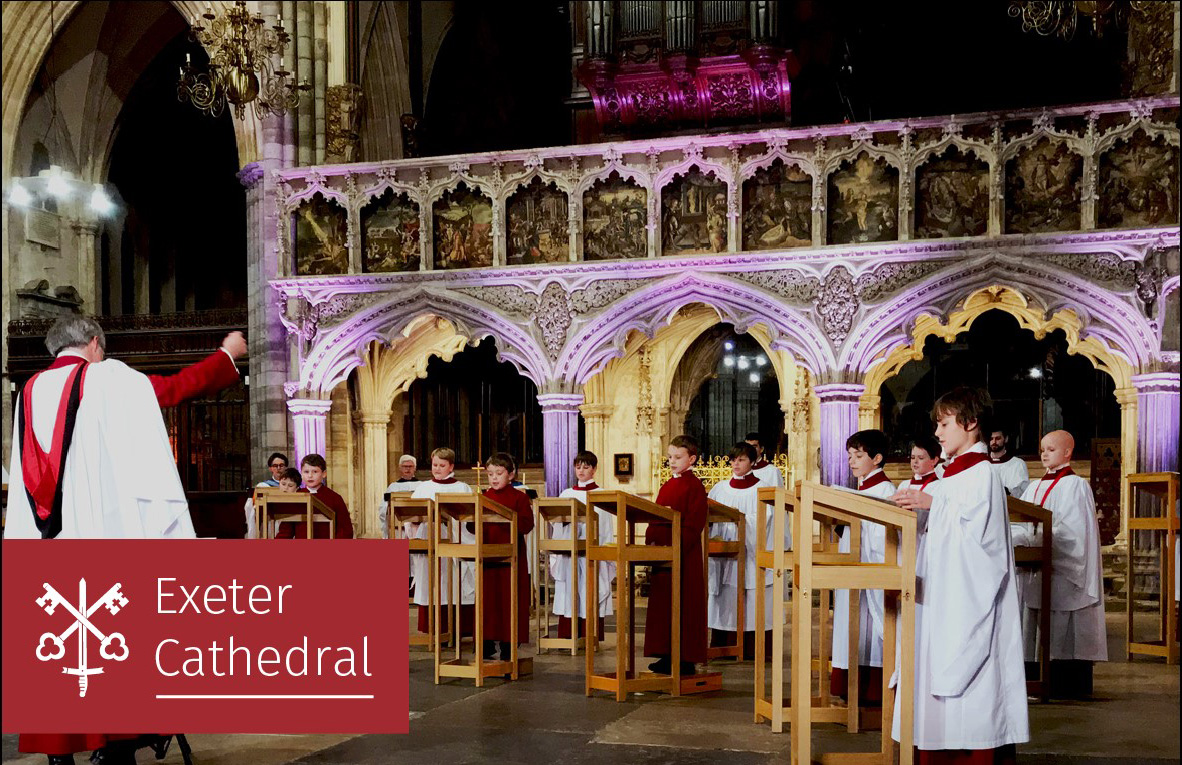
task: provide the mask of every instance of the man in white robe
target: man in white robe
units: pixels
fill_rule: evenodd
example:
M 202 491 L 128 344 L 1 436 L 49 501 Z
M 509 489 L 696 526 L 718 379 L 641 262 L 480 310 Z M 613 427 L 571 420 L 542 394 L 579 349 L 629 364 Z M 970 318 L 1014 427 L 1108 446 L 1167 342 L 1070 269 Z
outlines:
M 1059 430 L 1043 436 L 1040 450 L 1041 462 L 1048 472 L 1040 479 L 1029 484 L 1022 498 L 1052 512 L 1052 561 L 1050 646 L 1052 695 L 1063 698 L 1087 697 L 1091 694 L 1092 662 L 1108 660 L 1100 537 L 1093 493 L 1087 481 L 1072 472 L 1070 465 L 1075 440 L 1068 432 Z M 1022 572 L 1020 592 L 1023 602 L 1023 626 L 1027 661 L 1037 661 L 1038 629 L 1041 604 L 1041 575 L 1037 572 Z M 1042 529 L 1034 530 L 1031 524 L 1010 524 L 1013 545 L 1037 547 L 1042 545 Z
M 559 619 L 559 638 L 566 638 L 572 635 L 571 619 L 577 611 L 577 619 L 586 620 L 586 591 L 587 563 L 585 557 L 579 557 L 577 566 L 576 603 L 572 604 L 570 596 L 571 557 L 551 554 L 549 558 L 549 570 L 555 581 L 553 612 Z M 588 492 L 599 488 L 596 482 L 597 456 L 590 451 L 582 451 L 574 458 L 573 464 L 577 484 L 560 493 L 559 498 L 574 499 L 585 505 Z M 598 566 L 597 589 L 598 602 L 597 615 L 600 619 L 613 614 L 612 585 L 616 571 L 615 563 L 600 562 Z M 615 516 L 597 508 L 599 545 L 615 544 Z M 552 523 L 551 539 L 570 539 L 572 531 L 570 523 Z M 578 539 L 586 539 L 586 524 L 581 522 L 577 524 Z M 583 634 L 580 627 L 576 634 Z
M 757 458 L 752 471 L 759 480 L 762 485 L 774 487 L 785 487 L 785 479 L 780 469 L 767 460 L 761 436 L 754 431 L 746 435 L 745 441 L 756 449 Z
M 884 598 L 881 590 L 861 591 L 859 606 L 858 664 L 861 669 L 859 676 L 859 698 L 871 704 L 881 702 L 882 680 L 881 676 L 884 620 Z M 858 480 L 858 493 L 881 499 L 889 499 L 897 492 L 881 468 L 889 445 L 885 434 L 877 430 L 864 430 L 851 435 L 847 440 L 848 461 L 852 475 Z M 849 590 L 837 589 L 833 596 L 832 668 L 830 686 L 832 695 L 846 698 L 849 662 Z M 863 521 L 860 528 L 860 560 L 865 563 L 882 563 L 885 559 L 886 528 L 880 524 Z M 838 549 L 845 554 L 851 551 L 851 534 L 843 526 Z
M 1005 491 L 989 460 L 980 425 L 991 417 L 992 404 L 986 391 L 961 387 L 942 396 L 933 407 L 937 438 L 951 459 L 933 494 L 911 489 L 896 493 L 895 502 L 906 509 L 929 509 L 927 529 L 920 541 L 916 568 L 925 572 L 917 587 L 914 678 L 915 688 L 914 744 L 928 762 L 964 762 L 969 754 L 997 762 L 1015 759 L 1015 744 L 1030 740 L 1018 597 Z M 893 737 L 899 741 L 900 705 L 894 705 Z
M 1003 486 L 1008 494 L 1020 497 L 1029 481 L 1029 474 L 1026 462 L 1008 450 L 1009 434 L 1005 429 L 997 428 L 990 434 L 989 443 L 989 456 L 994 469 L 1001 479 Z
M 378 516 L 382 539 L 390 539 L 390 530 L 388 520 L 389 504 L 387 497 L 390 493 L 401 492 L 414 492 L 420 484 L 416 477 L 417 461 L 413 455 L 403 454 L 399 459 L 399 478 L 387 486 L 384 492 L 379 505 Z

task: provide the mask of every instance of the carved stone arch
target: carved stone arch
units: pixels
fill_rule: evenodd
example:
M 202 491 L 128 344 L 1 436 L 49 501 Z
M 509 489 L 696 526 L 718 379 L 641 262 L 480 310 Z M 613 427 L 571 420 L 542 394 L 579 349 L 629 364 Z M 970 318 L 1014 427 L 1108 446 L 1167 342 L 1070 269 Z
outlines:
M 555 365 L 556 376 L 582 385 L 612 359 L 623 355 L 630 332 L 635 329 L 650 337 L 683 307 L 693 303 L 701 303 L 714 309 L 721 321 L 729 322 L 743 333 L 758 324 L 766 326 L 770 349 L 788 351 L 815 375 L 834 366 L 835 360 L 828 341 L 818 332 L 814 322 L 800 310 L 790 307 L 755 286 L 718 275 L 689 272 L 677 277 L 661 280 L 629 294 L 579 328 L 576 341 L 568 344 Z
M 372 340 L 361 352 L 361 364 L 353 369 L 360 409 L 388 408 L 396 396 L 406 392 L 414 380 L 425 378 L 430 360 L 437 357 L 446 363 L 473 341 L 459 331 L 445 318 L 431 314 L 423 314 L 414 318 L 403 328 L 396 330 L 383 340 Z
M 519 372 L 541 387 L 549 377 L 549 363 L 528 327 L 494 312 L 476 301 L 451 293 L 442 293 L 423 289 L 409 298 L 393 298 L 363 311 L 320 335 L 301 363 L 298 388 L 307 398 L 325 396 L 361 362 L 365 350 L 373 340 L 385 341 L 423 315 L 433 315 L 447 320 L 473 345 L 489 335 L 498 340 L 498 359 L 512 363 Z
M 372 185 L 363 186 L 357 190 L 355 205 L 358 212 L 367 205 L 383 196 L 388 191 L 393 191 L 396 195 L 405 194 L 422 209 L 422 190 L 419 185 L 398 180 L 396 167 L 389 165 L 384 165 L 377 170 Z
M 955 148 L 964 154 L 972 154 L 982 161 L 986 162 L 992 170 L 998 159 L 993 147 L 982 141 L 967 139 L 957 135 L 947 134 L 937 141 L 917 147 L 911 161 L 911 173 L 913 178 L 919 167 L 932 158 L 942 156 L 949 148 Z

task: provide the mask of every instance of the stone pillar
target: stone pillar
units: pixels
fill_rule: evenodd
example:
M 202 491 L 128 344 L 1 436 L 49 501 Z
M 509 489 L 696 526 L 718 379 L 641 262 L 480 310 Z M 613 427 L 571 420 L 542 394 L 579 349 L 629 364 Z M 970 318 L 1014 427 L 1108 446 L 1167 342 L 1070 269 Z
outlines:
M 354 498 L 354 503 L 361 505 L 353 510 L 354 514 L 362 523 L 356 536 L 379 537 L 378 505 L 389 480 L 387 431 L 390 421 L 392 410 L 361 410 L 359 418 L 362 432 L 361 470 L 362 474 L 360 498 Z
M 292 415 L 294 428 L 294 464 L 299 465 L 305 455 L 316 453 L 324 456 L 326 449 L 326 440 L 327 420 L 331 405 L 330 400 L 316 399 L 288 399 L 287 406 Z
M 821 482 L 830 485 L 853 487 L 853 480 L 850 475 L 845 444 L 847 438 L 859 429 L 859 404 L 861 396 L 865 393 L 865 386 L 858 383 L 829 383 L 815 386 L 814 390 L 820 401 L 821 463 Z
M 554 497 L 573 484 L 573 459 L 578 450 L 578 419 L 584 398 L 582 394 L 554 393 L 543 393 L 538 395 L 543 417 L 545 487 L 547 496 Z
M 858 420 L 859 429 L 882 429 L 881 396 L 867 392 L 861 396 L 859 401 Z
M 614 480 L 613 471 L 609 470 L 609 456 L 607 452 L 607 431 L 609 422 L 615 407 L 609 404 L 583 404 L 580 409 L 585 425 L 585 448 L 596 454 L 600 462 L 600 471 L 597 480 L 598 485 L 605 487 L 609 486 L 608 480 Z
M 1137 392 L 1138 440 L 1138 472 L 1178 471 L 1179 462 L 1179 425 L 1180 375 L 1177 371 L 1147 373 L 1134 376 L 1132 382 Z
M 100 295 L 97 287 L 99 272 L 98 237 L 99 227 L 95 222 L 77 220 L 73 222 L 72 227 L 78 239 L 78 267 L 76 287 L 83 301 L 83 312 L 89 315 L 98 315 L 102 313 Z

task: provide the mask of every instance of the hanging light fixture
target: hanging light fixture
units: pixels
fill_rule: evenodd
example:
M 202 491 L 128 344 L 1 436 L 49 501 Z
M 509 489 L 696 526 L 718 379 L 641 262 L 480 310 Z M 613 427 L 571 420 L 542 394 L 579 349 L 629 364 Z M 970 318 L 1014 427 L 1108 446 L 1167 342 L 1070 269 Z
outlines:
M 233 105 L 235 117 L 245 119 L 247 105 L 252 104 L 257 117 L 262 118 L 270 114 L 281 115 L 297 107 L 301 92 L 311 89 L 306 82 L 297 84 L 287 79 L 293 75 L 278 65 L 291 38 L 284 28 L 281 14 L 273 26 L 268 27 L 262 14 L 251 16 L 244 0 L 236 0 L 235 4 L 220 16 L 215 16 L 210 5 L 202 16 L 206 24 L 197 19 L 191 26 L 191 38 L 202 45 L 209 54 L 208 71 L 197 71 L 188 53 L 178 81 L 178 100 L 190 102 L 202 112 L 215 117 L 220 115 L 228 102 Z
M 1141 0 L 1011 0 L 1008 13 L 1011 18 L 1020 18 L 1023 32 L 1034 32 L 1042 36 L 1057 36 L 1065 40 L 1073 39 L 1081 15 L 1090 22 L 1093 32 L 1098 39 L 1103 37 L 1106 30 L 1111 27 L 1120 28 L 1126 26 L 1130 12 L 1144 13 L 1151 3 Z

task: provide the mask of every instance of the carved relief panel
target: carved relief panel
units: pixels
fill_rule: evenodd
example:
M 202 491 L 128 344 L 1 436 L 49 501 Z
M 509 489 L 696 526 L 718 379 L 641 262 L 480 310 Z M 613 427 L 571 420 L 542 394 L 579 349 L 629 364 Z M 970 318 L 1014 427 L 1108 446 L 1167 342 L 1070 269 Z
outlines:
M 1099 191 L 1098 226 L 1102 228 L 1140 227 L 1176 225 L 1179 219 L 1178 174 L 1179 155 L 1178 148 L 1170 145 L 1163 138 L 1151 139 L 1141 130 L 1126 141 L 1118 141 L 1113 148 L 1102 155 L 1099 162 Z
M 845 162 L 828 178 L 829 213 L 827 242 L 834 244 L 890 241 L 898 238 L 898 185 L 899 171 L 881 158 L 876 160 L 864 151 L 853 160 Z
M 446 192 L 433 206 L 434 269 L 443 269 L 491 267 L 493 258 L 492 227 L 492 204 L 488 197 L 478 190 L 469 188 L 462 182 L 456 189 Z
M 989 169 L 987 163 L 952 146 L 941 155 L 931 158 L 916 170 L 917 205 L 915 212 L 915 237 L 920 238 L 978 236 L 986 233 L 989 210 Z
M 418 205 L 405 193 L 396 194 L 391 188 L 383 194 L 371 200 L 361 210 L 361 227 L 363 252 L 362 266 L 365 273 L 415 271 L 420 268 L 420 217 Z
M 569 259 L 568 204 L 566 194 L 558 190 L 553 183 L 546 183 L 535 177 L 529 184 L 519 189 L 510 197 L 506 209 L 508 227 L 507 234 L 507 263 L 512 264 L 523 264 L 565 262 Z
M 335 202 L 327 199 L 321 193 L 316 193 L 297 207 L 294 213 L 296 275 L 347 274 L 349 262 L 348 249 L 347 218 L 345 209 Z
M 727 219 L 727 185 L 716 178 L 714 172 L 704 173 L 695 166 L 686 175 L 677 175 L 661 192 L 662 255 L 676 255 L 726 252 L 728 244 Z
M 584 260 L 602 260 L 626 258 L 644 258 L 647 253 L 647 192 L 634 181 L 623 179 L 614 171 L 608 178 L 599 180 L 583 194 Z
M 1024 149 L 1006 163 L 1005 233 L 1032 233 L 1079 230 L 1081 221 L 1080 190 L 1084 159 L 1064 145 L 1044 138 L 1037 143 Z
M 783 161 L 778 159 L 768 167 L 761 169 L 743 183 L 742 192 L 743 213 L 742 236 L 742 249 L 749 251 L 806 246 L 812 243 L 812 178 L 796 166 L 786 167 Z

